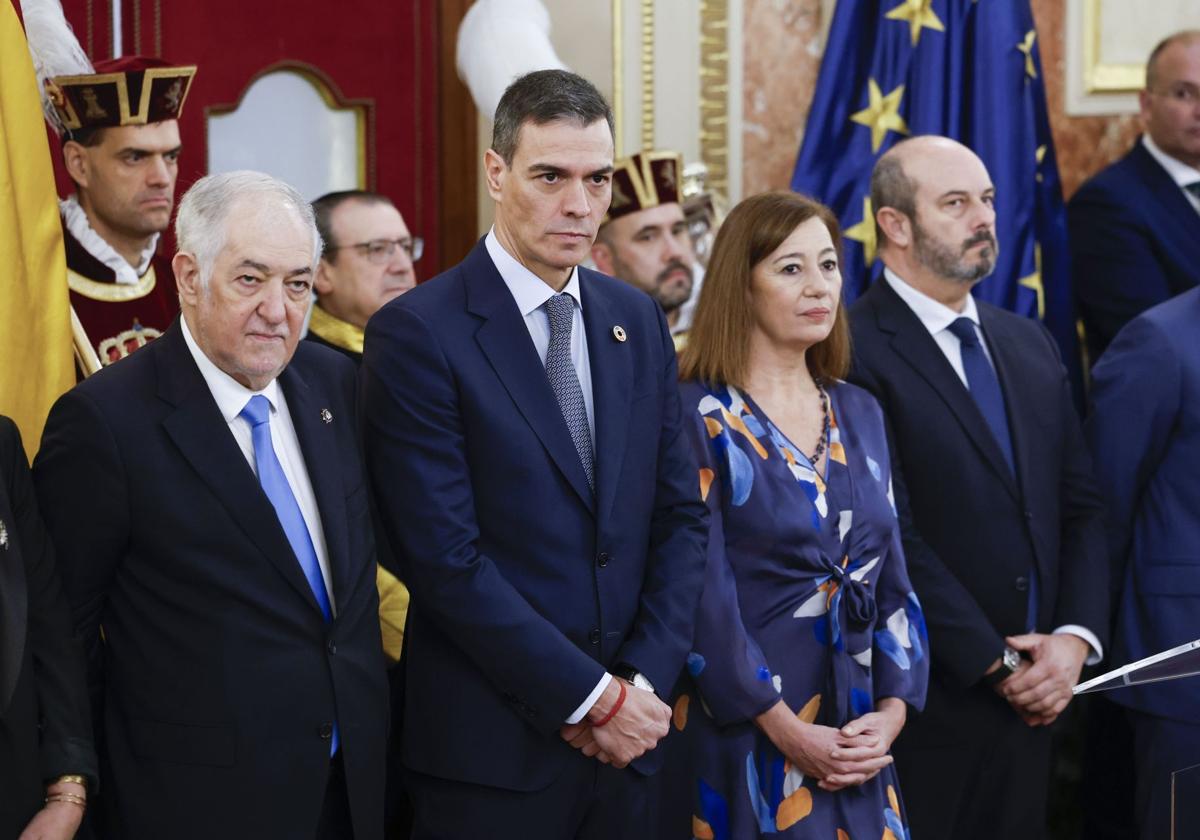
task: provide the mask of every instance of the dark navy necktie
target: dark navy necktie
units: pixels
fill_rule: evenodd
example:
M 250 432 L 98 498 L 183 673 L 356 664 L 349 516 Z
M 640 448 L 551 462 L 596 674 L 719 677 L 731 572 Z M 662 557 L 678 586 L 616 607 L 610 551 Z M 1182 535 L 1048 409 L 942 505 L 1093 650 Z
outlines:
M 962 361 L 971 395 L 998 443 L 1013 476 L 1016 477 L 1015 462 L 1004 397 L 997 375 L 981 344 L 979 334 L 973 321 L 966 317 L 959 317 L 948 328 L 960 340 Z M 1038 573 L 1035 566 L 1029 573 L 1026 629 L 1031 632 L 1035 631 L 1039 597 Z
M 1017 476 L 1004 398 L 998 378 L 981 344 L 974 322 L 965 317 L 960 317 L 949 326 L 949 330 L 960 340 L 962 362 L 970 393 L 991 431 L 1002 452 L 1012 474 Z
M 313 542 L 294 494 L 274 450 L 270 430 L 270 403 L 264 395 L 254 395 L 239 414 L 250 424 L 258 479 L 275 512 L 327 624 L 332 620 L 331 605 Z M 332 734 L 330 754 L 336 753 L 339 743 L 338 729 L 335 723 Z
M 1196 200 L 1200 201 L 1200 181 L 1196 181 L 1191 183 L 1184 185 L 1184 189 L 1193 196 Z
M 574 301 L 570 295 L 560 292 L 548 299 L 544 305 L 550 323 L 550 337 L 545 363 L 546 373 L 583 466 L 590 487 L 594 489 L 594 456 L 584 397 L 577 373 L 571 358 L 571 340 L 574 315 Z

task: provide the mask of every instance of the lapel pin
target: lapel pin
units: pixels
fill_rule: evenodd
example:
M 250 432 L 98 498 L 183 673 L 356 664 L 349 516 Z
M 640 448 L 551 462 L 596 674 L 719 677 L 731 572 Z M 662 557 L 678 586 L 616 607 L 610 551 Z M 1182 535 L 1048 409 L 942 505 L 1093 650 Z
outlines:
M 329 409 L 323 408 L 320 413 L 321 418 L 325 424 L 329 424 L 333 421 L 333 416 Z
M 6 526 L 4 522 L 0 519 L 0 546 L 6 550 L 8 549 L 9 538 Z
M 613 327 L 612 332 L 615 339 L 619 342 L 624 342 L 627 340 L 627 336 L 626 332 L 622 326 L 617 325 Z

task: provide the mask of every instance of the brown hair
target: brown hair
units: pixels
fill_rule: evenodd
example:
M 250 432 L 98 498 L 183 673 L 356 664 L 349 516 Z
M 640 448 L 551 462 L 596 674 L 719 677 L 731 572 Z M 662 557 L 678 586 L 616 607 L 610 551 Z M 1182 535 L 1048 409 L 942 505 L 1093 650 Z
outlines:
M 731 212 L 719 228 L 694 318 L 680 361 L 680 379 L 744 387 L 748 371 L 749 341 L 753 320 L 749 291 L 753 268 L 776 250 L 795 229 L 812 218 L 819 218 L 827 228 L 839 255 L 841 251 L 841 233 L 836 217 L 827 207 L 812 199 L 796 193 L 780 191 L 760 194 L 742 201 Z M 850 367 L 850 337 L 845 308 L 840 298 L 831 334 L 806 352 L 806 363 L 815 380 L 827 381 L 844 378 Z

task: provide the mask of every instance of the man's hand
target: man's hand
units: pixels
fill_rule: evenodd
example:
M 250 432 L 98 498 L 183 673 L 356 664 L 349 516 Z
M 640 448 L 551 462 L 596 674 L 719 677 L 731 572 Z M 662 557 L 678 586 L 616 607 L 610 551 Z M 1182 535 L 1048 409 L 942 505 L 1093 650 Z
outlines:
M 560 735 L 571 746 L 580 750 L 586 757 L 594 757 L 602 763 L 607 764 L 611 763 L 611 757 L 602 751 L 595 740 L 593 727 L 585 719 L 575 724 L 567 724 L 560 728 Z
M 1079 637 L 1071 634 L 1041 634 L 1033 633 L 1006 638 L 1006 644 L 1029 655 L 1034 664 L 1023 668 L 1000 684 L 997 688 L 1029 726 L 1050 725 L 1061 713 L 1073 698 L 1072 689 L 1077 682 L 1089 649 L 1087 643 Z
M 593 745 L 584 742 L 580 749 L 587 755 L 589 749 L 595 748 L 597 758 L 604 754 L 615 768 L 623 768 L 632 761 L 655 747 L 668 732 L 671 715 L 671 709 L 653 694 L 614 677 L 586 716 Z M 605 718 L 619 698 L 622 682 L 626 691 L 626 699 L 616 714 L 601 727 L 590 725 Z M 572 733 L 573 737 L 567 738 L 568 731 L 574 727 L 564 727 L 561 735 L 572 742 L 588 737 L 581 733 Z

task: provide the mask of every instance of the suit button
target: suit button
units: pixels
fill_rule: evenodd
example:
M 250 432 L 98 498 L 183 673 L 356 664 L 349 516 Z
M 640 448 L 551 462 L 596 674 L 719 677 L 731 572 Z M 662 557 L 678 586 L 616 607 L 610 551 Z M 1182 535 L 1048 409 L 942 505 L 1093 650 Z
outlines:
M 1032 521 L 1034 517 L 1032 511 L 1027 510 L 1023 512 L 1027 521 Z
M 1020 576 L 1015 579 L 1014 584 L 1015 589 L 1020 592 L 1026 592 L 1029 588 L 1029 579 L 1024 576 Z
M 327 648 L 328 652 L 331 656 L 336 654 L 337 650 L 336 643 L 332 640 L 327 641 Z
M 597 557 L 597 564 L 602 568 L 607 566 L 610 558 L 608 554 L 602 551 Z
M 333 725 L 329 723 L 323 723 L 318 729 L 318 735 L 323 740 L 327 740 L 331 739 L 333 732 Z
M 597 629 L 592 629 L 589 634 L 589 640 L 591 644 L 596 645 L 600 644 L 601 638 L 601 632 Z

